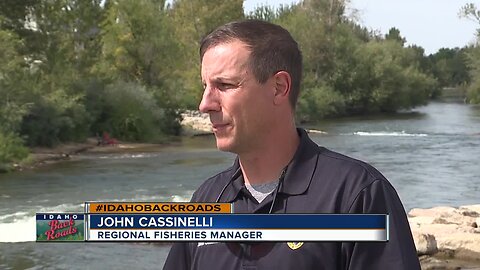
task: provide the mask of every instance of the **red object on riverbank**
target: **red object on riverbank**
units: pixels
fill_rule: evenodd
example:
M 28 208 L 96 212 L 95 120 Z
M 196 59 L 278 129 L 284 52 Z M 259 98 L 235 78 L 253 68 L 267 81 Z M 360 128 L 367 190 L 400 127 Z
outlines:
M 103 132 L 101 140 L 98 143 L 98 145 L 118 145 L 118 140 L 114 138 L 111 138 L 108 132 Z

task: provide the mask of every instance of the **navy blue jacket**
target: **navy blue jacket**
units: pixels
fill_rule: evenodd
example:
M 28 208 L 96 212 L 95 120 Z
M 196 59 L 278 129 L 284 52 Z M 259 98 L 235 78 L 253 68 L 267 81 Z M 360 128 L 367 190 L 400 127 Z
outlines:
M 277 270 L 298 269 L 341 269 L 396 270 L 405 269 L 412 270 L 421 269 L 405 212 L 401 202 L 395 190 L 382 174 L 368 164 L 320 147 L 309 138 L 305 131 L 299 129 L 300 143 L 295 155 L 287 171 L 274 203 L 273 213 L 358 213 L 389 214 L 390 238 L 389 242 L 305 242 L 299 249 L 292 249 L 284 242 L 266 242 L 251 244 L 226 243 L 200 244 L 195 242 L 189 243 L 174 243 L 164 266 L 164 270 L 206 269 L 210 270 L 223 269 L 273 269 Z M 201 185 L 192 197 L 192 202 L 214 202 L 218 199 L 222 202 L 233 202 L 236 213 L 268 213 L 274 196 L 271 194 L 259 204 L 245 188 L 237 160 L 232 167 L 214 176 Z

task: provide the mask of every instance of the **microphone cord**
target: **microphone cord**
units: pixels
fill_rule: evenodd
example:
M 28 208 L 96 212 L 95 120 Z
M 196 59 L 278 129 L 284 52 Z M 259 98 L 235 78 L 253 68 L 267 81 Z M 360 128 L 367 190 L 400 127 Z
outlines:
M 283 184 L 286 173 L 288 166 L 288 164 L 283 170 L 279 179 L 279 183 L 275 189 L 271 205 L 268 214 L 271 214 L 274 208 L 275 203 L 277 198 L 277 195 L 280 189 Z M 216 203 L 219 203 L 222 196 L 227 188 L 236 178 L 240 176 L 241 171 L 240 167 L 239 167 L 231 178 L 224 186 L 218 196 L 217 195 Z M 247 255 L 245 256 L 249 257 L 251 256 L 251 244 L 249 243 L 238 243 L 242 251 L 241 256 Z
M 239 167 L 235 172 L 229 181 L 226 183 L 217 197 L 215 203 L 219 203 L 222 195 L 223 195 L 228 186 L 238 177 L 240 176 L 241 172 L 241 168 Z
M 282 184 L 283 186 L 283 183 L 286 173 L 288 166 L 288 164 L 283 170 L 279 179 L 279 182 L 275 190 L 274 195 L 271 206 L 269 210 L 268 214 L 271 214 L 273 210 L 274 206 L 277 196 L 278 193 L 281 187 Z

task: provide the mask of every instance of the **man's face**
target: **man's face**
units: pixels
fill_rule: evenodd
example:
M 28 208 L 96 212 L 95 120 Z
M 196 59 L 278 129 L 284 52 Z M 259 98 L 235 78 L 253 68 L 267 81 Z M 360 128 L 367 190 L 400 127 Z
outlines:
M 233 41 L 209 48 L 205 53 L 202 60 L 201 75 L 205 90 L 199 107 L 200 111 L 209 114 L 216 140 L 218 149 L 240 154 L 258 150 L 262 143 L 268 140 L 268 126 L 272 119 L 274 90 L 275 85 L 271 78 L 264 84 L 258 83 L 248 63 L 250 52 L 247 46 L 242 41 Z

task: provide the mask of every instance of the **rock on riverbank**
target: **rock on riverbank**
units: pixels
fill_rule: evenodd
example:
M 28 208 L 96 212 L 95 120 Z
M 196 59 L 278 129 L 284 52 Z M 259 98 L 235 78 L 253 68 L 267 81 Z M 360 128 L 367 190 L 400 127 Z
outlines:
M 182 133 L 185 135 L 195 136 L 200 135 L 207 135 L 213 133 L 208 113 L 202 113 L 198 111 L 191 111 L 186 111 L 181 114 L 182 118 L 181 124 L 182 128 Z
M 480 269 L 480 205 L 474 205 L 462 206 L 457 208 L 444 206 L 427 209 L 414 208 L 408 213 L 410 225 L 417 250 L 422 262 L 422 269 L 462 269 L 460 267 L 470 267 L 469 269 Z M 471 268 L 473 266 L 477 268 Z
M 192 111 L 186 111 L 181 114 L 182 118 L 183 119 L 181 123 L 183 134 L 192 136 L 205 135 L 212 134 L 213 133 L 208 113 L 202 113 L 198 111 Z M 310 129 L 305 130 L 310 133 L 321 134 L 327 134 L 326 132 L 318 130 Z

